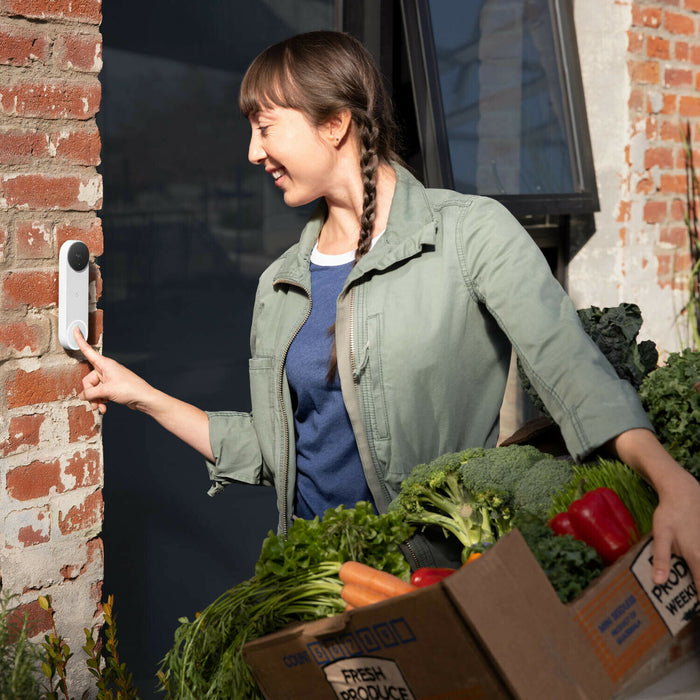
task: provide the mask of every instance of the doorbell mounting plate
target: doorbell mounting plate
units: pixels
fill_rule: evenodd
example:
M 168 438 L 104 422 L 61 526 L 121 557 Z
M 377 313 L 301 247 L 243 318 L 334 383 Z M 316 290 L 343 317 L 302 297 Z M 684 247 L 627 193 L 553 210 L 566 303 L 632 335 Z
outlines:
M 66 349 L 73 350 L 79 349 L 73 335 L 73 330 L 76 326 L 86 340 L 88 329 L 89 275 L 89 249 L 84 242 L 76 240 L 69 240 L 62 245 L 59 252 L 59 292 L 58 315 L 58 335 L 60 344 Z

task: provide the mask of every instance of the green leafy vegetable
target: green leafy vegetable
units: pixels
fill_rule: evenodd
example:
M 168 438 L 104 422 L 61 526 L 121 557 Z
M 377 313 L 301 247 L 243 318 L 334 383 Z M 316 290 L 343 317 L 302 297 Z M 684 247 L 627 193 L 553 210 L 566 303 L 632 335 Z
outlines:
M 660 441 L 672 456 L 700 481 L 700 393 L 694 389 L 694 384 L 700 381 L 700 351 L 685 349 L 679 353 L 672 353 L 668 358 L 665 365 L 656 369 L 645 378 L 639 390 L 641 400 Z
M 340 596 L 342 584 L 337 574 L 343 561 L 352 559 L 389 572 L 408 582 L 410 569 L 398 546 L 410 537 L 414 529 L 395 514 L 376 515 L 370 503 L 358 503 L 353 510 L 340 506 L 325 513 L 323 520 L 296 520 L 290 529 L 288 539 L 270 533 L 264 542 L 254 576 L 228 590 L 191 621 L 183 617 L 175 634 L 174 645 L 160 665 L 158 676 L 168 698 L 234 698 L 242 700 L 261 700 L 262 696 L 242 655 L 242 647 L 247 642 L 280 629 L 296 621 L 307 621 L 339 613 L 346 607 Z
M 539 518 L 531 513 L 521 512 L 514 517 L 514 523 L 525 539 L 527 544 L 563 603 L 569 602 L 575 599 L 604 569 L 604 563 L 593 548 L 569 535 L 557 535 Z
M 632 303 L 622 303 L 615 307 L 603 308 L 592 306 L 577 311 L 584 330 L 595 343 L 611 364 L 620 378 L 627 380 L 637 390 L 646 376 L 655 369 L 658 361 L 658 352 L 653 341 L 645 340 L 638 343 L 636 339 L 641 328 L 643 319 L 639 307 Z M 546 415 L 549 414 L 518 360 L 518 371 L 522 386 L 536 407 Z

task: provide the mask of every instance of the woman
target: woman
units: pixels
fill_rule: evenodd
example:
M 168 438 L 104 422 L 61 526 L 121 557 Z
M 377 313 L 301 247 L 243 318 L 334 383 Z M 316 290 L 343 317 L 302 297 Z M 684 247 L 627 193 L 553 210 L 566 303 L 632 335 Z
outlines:
M 291 207 L 321 200 L 297 243 L 262 274 L 256 298 L 251 339 L 250 378 L 253 413 L 206 412 L 159 392 L 122 366 L 96 353 L 79 337 L 80 348 L 95 368 L 84 380 L 83 396 L 103 413 L 111 400 L 147 413 L 206 457 L 215 493 L 232 481 L 276 485 L 281 529 L 285 533 L 293 517 L 310 517 L 338 504 L 370 499 L 383 512 L 414 465 L 469 446 L 494 447 L 512 345 L 560 429 L 573 456 L 580 458 L 600 448 L 607 448 L 653 483 L 661 500 L 654 519 L 654 578 L 659 583 L 668 576 L 671 550 L 684 555 L 696 579 L 700 581 L 700 485 L 662 449 L 632 387 L 620 379 L 582 329 L 571 301 L 554 280 L 540 251 L 505 209 L 489 199 L 423 188 L 399 163 L 392 149 L 393 124 L 381 77 L 363 45 L 342 33 L 314 32 L 289 39 L 266 50 L 252 63 L 241 86 L 240 107 L 252 126 L 249 161 L 265 168 Z M 438 562 L 436 551 L 418 537 L 413 565 Z

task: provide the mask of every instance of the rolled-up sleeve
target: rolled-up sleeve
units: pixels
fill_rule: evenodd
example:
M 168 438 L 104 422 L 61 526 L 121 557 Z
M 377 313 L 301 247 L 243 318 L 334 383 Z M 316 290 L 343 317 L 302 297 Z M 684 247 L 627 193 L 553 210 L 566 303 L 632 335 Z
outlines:
M 214 460 L 205 462 L 213 485 L 208 492 L 211 497 L 220 493 L 227 484 L 237 482 L 258 485 L 267 484 L 263 477 L 263 465 L 261 451 L 250 413 L 220 411 L 222 412 L 207 412 L 209 419 L 209 437 Z

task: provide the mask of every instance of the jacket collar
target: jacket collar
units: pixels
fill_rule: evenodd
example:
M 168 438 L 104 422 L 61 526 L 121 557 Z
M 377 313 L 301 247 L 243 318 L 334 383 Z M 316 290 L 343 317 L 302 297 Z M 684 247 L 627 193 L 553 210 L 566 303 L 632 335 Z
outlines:
M 404 167 L 392 162 L 397 178 L 386 230 L 370 252 L 361 259 L 348 276 L 347 283 L 353 282 L 370 270 L 384 270 L 397 263 L 420 253 L 425 245 L 435 245 L 437 221 L 423 186 Z M 326 217 L 326 204 L 321 200 L 304 228 L 299 241 L 286 255 L 273 282 L 293 282 L 309 288 L 310 280 L 309 264 L 311 252 L 317 240 Z

